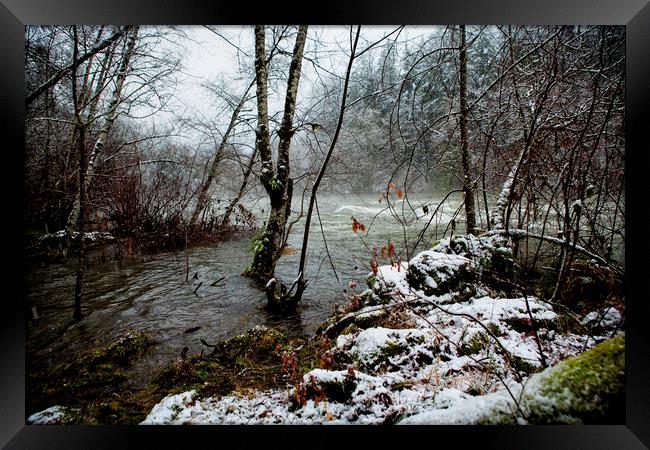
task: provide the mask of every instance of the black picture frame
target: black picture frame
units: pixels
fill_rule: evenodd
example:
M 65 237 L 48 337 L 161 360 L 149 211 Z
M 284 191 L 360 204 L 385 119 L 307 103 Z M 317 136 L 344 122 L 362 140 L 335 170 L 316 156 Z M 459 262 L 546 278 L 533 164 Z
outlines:
M 9 448 L 139 448 L 206 445 L 195 442 L 199 435 L 212 447 L 230 447 L 223 439 L 235 438 L 242 444 L 270 445 L 311 447 L 347 445 L 348 438 L 362 443 L 366 447 L 391 441 L 401 445 L 439 445 L 441 439 L 451 440 L 453 447 L 476 446 L 480 448 L 552 448 L 633 449 L 650 447 L 650 365 L 649 336 L 643 285 L 643 260 L 647 230 L 642 213 L 639 220 L 634 220 L 635 210 L 626 213 L 626 249 L 626 423 L 622 425 L 482 427 L 460 426 L 426 427 L 291 427 L 290 432 L 284 426 L 216 427 L 160 427 L 56 426 L 25 425 L 25 314 L 22 252 L 24 113 L 24 26 L 31 24 L 83 24 L 98 23 L 121 24 L 198 24 L 287 23 L 334 24 L 351 23 L 374 24 L 597 24 L 626 25 L 626 204 L 636 205 L 636 212 L 648 203 L 645 199 L 643 157 L 648 145 L 646 136 L 648 103 L 650 99 L 650 0 L 484 0 L 434 1 L 430 0 L 364 1 L 313 4 L 308 12 L 306 2 L 289 4 L 270 2 L 265 5 L 176 0 L 87 0 L 83 2 L 68 0 L 0 0 L 0 50 L 3 64 L 0 73 L 0 122 L 6 130 L 2 135 L 2 161 L 11 164 L 3 172 L 4 224 L 10 227 L 4 236 L 5 261 L 11 261 L 4 271 L 0 334 L 0 444 Z

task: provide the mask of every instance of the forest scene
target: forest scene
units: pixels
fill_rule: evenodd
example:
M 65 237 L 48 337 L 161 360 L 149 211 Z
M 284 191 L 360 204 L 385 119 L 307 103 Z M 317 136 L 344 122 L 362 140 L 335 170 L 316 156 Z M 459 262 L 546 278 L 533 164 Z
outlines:
M 621 424 L 625 422 L 625 26 L 450 25 L 446 26 L 197 26 L 31 25 L 25 27 L 24 241 L 26 340 L 26 423 L 59 425 L 304 424 Z

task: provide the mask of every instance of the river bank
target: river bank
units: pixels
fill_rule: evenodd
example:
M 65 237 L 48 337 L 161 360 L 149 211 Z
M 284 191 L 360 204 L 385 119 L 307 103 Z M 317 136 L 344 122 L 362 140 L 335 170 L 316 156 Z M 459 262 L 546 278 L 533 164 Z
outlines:
M 219 343 L 204 341 L 202 351 L 183 354 L 156 376 L 138 413 L 120 419 L 120 404 L 114 404 L 115 423 L 173 424 L 192 423 L 234 424 L 243 423 L 347 423 L 370 424 L 405 422 L 467 423 L 486 422 L 484 416 L 472 413 L 483 400 L 508 412 L 507 421 L 518 423 L 594 421 L 618 415 L 620 367 L 597 367 L 593 370 L 614 370 L 613 379 L 600 389 L 610 390 L 611 403 L 583 409 L 571 405 L 553 410 L 542 418 L 528 419 L 535 408 L 517 403 L 528 383 L 536 387 L 551 369 L 617 334 L 624 326 L 622 302 L 602 303 L 592 310 L 586 304 L 579 315 L 570 315 L 558 305 L 551 305 L 507 283 L 513 269 L 509 241 L 499 237 L 476 238 L 471 236 L 444 240 L 430 250 L 418 254 L 410 261 L 377 266 L 368 278 L 368 289 L 351 288 L 350 303 L 337 310 L 334 316 L 323 323 L 314 337 L 300 340 L 261 325 L 233 339 Z M 81 409 L 62 404 L 47 414 L 29 418 L 34 423 L 52 422 L 79 423 Z

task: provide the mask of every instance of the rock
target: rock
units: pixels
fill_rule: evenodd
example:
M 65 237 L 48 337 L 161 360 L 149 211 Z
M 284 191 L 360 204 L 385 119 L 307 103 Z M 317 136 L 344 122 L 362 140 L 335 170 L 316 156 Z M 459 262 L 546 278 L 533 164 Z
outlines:
M 275 351 L 277 345 L 285 342 L 285 336 L 277 330 L 258 324 L 244 333 L 225 341 L 219 342 L 214 346 L 214 354 L 224 361 L 232 361 L 238 356 L 242 354 L 248 354 L 257 357 L 263 357 Z
M 319 326 L 317 330 L 317 334 L 324 334 L 330 339 L 336 338 L 343 330 L 353 325 L 360 329 L 364 329 L 378 325 L 388 314 L 386 310 L 380 307 L 371 307 L 365 307 L 357 311 L 347 314 L 342 317 L 332 317 Z
M 421 290 L 425 295 L 429 296 L 440 295 L 451 292 L 461 292 L 468 288 L 474 292 L 472 289 L 472 283 L 476 278 L 475 274 L 470 268 L 470 260 L 462 256 L 430 250 L 422 252 L 410 261 L 406 275 L 406 279 L 411 287 L 416 290 Z
M 293 389 L 290 395 L 291 406 L 294 408 L 300 407 L 305 400 L 325 400 L 344 403 L 350 400 L 357 385 L 357 377 L 354 370 L 331 371 L 322 369 L 314 369 L 303 376 L 301 385 Z
M 517 400 L 518 407 L 508 392 L 504 390 L 485 395 L 468 398 L 462 398 L 447 408 L 421 411 L 402 420 L 400 424 L 560 424 L 587 423 L 624 423 L 625 401 L 625 334 L 621 333 L 615 337 L 601 343 L 583 353 L 565 360 L 552 367 L 533 375 L 523 385 L 518 384 L 509 388 Z

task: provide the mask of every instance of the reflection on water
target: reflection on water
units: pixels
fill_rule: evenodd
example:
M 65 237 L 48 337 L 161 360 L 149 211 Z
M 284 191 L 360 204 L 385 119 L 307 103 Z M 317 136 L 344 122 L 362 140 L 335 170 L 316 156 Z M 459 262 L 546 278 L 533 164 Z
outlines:
M 36 369 L 74 358 L 93 343 L 107 343 L 129 330 L 139 330 L 152 335 L 158 344 L 150 355 L 140 363 L 144 372 L 178 358 L 185 345 L 191 355 L 207 349 L 201 344 L 200 338 L 210 343 L 231 337 L 255 325 L 281 326 L 294 336 L 312 336 L 317 326 L 331 314 L 335 302 L 344 302 L 348 282 L 353 278 L 361 283 L 357 290 L 362 290 L 369 270 L 368 247 L 380 246 L 389 239 L 396 244 L 397 252 L 403 251 L 404 236 L 412 242 L 438 205 L 431 196 L 417 194 L 409 197 L 410 205 L 402 201 L 396 203 L 395 209 L 409 223 L 403 228 L 376 195 L 324 196 L 318 200 L 322 227 L 314 214 L 307 263 L 308 287 L 303 297 L 300 315 L 288 318 L 271 315 L 265 311 L 265 294 L 250 279 L 239 276 L 252 258 L 248 242 L 232 241 L 213 247 L 194 248 L 189 251 L 190 283 L 185 282 L 185 252 L 167 253 L 133 260 L 89 264 L 84 276 L 83 321 L 70 326 L 61 334 L 72 317 L 75 260 L 63 264 L 33 267 L 27 269 L 27 298 L 28 326 L 27 347 L 31 368 Z M 276 273 L 279 278 L 289 282 L 296 277 L 299 253 L 280 258 Z M 455 197 L 442 207 L 432 224 L 446 225 L 461 201 Z M 302 239 L 302 222 L 293 228 L 288 244 L 300 248 Z M 363 240 L 352 232 L 351 216 L 366 224 L 366 235 Z M 323 234 L 338 276 L 338 282 L 327 258 Z M 431 228 L 421 246 L 429 245 L 433 238 Z M 429 205 L 429 214 L 424 213 L 423 205 Z M 266 217 L 260 210 L 257 216 Z

